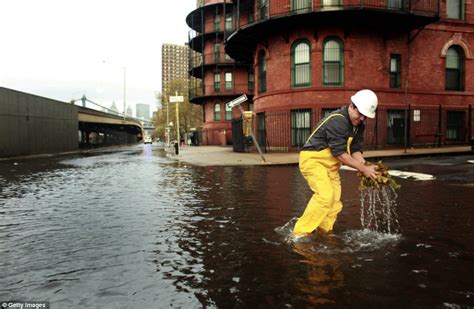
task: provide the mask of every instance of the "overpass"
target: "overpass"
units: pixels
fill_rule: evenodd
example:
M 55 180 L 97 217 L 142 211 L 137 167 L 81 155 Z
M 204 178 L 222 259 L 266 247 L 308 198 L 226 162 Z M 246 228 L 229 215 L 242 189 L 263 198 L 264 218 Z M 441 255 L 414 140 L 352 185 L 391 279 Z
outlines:
M 102 106 L 99 104 L 88 99 L 84 96 L 80 99 L 71 101 L 71 104 L 75 104 L 78 100 L 82 102 L 82 106 L 78 106 L 78 129 L 80 133 L 79 142 L 79 147 L 87 147 L 93 145 L 126 144 L 138 142 L 143 139 L 145 126 L 150 127 L 151 123 L 147 122 L 143 120 L 126 115 Z M 85 107 L 87 102 L 99 107 L 102 111 Z
M 138 142 L 143 138 L 143 126 L 140 120 L 127 116 L 122 116 L 108 113 L 84 107 L 79 107 L 78 112 L 78 129 L 81 134 L 79 141 L 79 147 L 86 147 L 87 145 L 108 144 L 122 144 Z
M 142 141 L 144 125 L 149 127 L 151 123 L 147 123 L 140 119 L 117 113 L 106 108 L 100 107 L 103 111 L 93 109 L 85 107 L 87 101 L 96 104 L 83 96 L 83 106 L 75 106 L 75 99 L 68 103 L 59 101 L 5 88 L 0 87 L 0 157 L 7 157 L 38 154 L 47 154 L 73 151 L 83 147 L 94 147 L 106 145 L 136 143 Z

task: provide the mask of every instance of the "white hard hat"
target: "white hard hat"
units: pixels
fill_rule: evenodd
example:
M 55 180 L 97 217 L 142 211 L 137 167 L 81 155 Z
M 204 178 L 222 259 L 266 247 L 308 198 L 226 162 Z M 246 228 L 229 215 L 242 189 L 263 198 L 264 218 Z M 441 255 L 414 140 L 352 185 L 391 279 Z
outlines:
M 377 108 L 378 103 L 378 99 L 375 93 L 368 89 L 363 89 L 354 94 L 351 98 L 352 103 L 356 106 L 359 112 L 363 115 L 369 118 L 375 118 L 375 112 Z

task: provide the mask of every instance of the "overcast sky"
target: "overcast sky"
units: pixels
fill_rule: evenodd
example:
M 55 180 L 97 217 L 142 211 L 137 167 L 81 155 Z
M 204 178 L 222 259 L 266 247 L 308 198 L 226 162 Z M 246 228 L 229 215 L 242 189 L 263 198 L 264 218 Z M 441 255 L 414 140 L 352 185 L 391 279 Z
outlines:
M 175 0 L 171 1 L 155 0 L 0 0 L 0 86 L 68 102 L 72 99 L 79 99 L 84 93 L 89 99 L 109 107 L 114 100 L 119 110 L 123 111 L 124 81 L 125 74 L 126 103 L 131 105 L 135 112 L 135 103 L 151 104 L 152 110 L 156 107 L 155 92 L 161 90 L 161 44 L 168 43 L 183 45 L 187 42 L 189 29 L 185 21 L 186 16 L 196 8 L 196 0 Z

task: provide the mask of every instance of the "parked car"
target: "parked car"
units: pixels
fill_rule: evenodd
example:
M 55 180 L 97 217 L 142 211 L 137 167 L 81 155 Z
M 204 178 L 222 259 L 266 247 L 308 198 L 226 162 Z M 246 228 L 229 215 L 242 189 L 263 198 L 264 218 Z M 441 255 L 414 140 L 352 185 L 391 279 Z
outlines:
M 145 136 L 144 139 L 144 144 L 152 144 L 152 138 L 149 136 Z

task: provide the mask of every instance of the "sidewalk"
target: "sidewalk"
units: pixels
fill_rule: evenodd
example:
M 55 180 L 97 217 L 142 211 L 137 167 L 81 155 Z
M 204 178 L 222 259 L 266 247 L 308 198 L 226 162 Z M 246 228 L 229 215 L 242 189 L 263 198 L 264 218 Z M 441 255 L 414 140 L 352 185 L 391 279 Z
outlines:
M 230 166 L 275 165 L 298 164 L 299 153 L 264 153 L 265 161 L 264 163 L 258 152 L 244 153 L 233 152 L 232 146 L 185 146 L 180 149 L 179 155 L 170 154 L 169 157 L 179 161 L 199 166 Z M 386 150 L 380 150 L 364 151 L 364 158 L 371 158 L 375 159 L 387 157 L 422 156 L 446 154 L 474 154 L 470 146 L 457 146 L 455 147 L 408 149 L 405 153 L 404 149 Z

